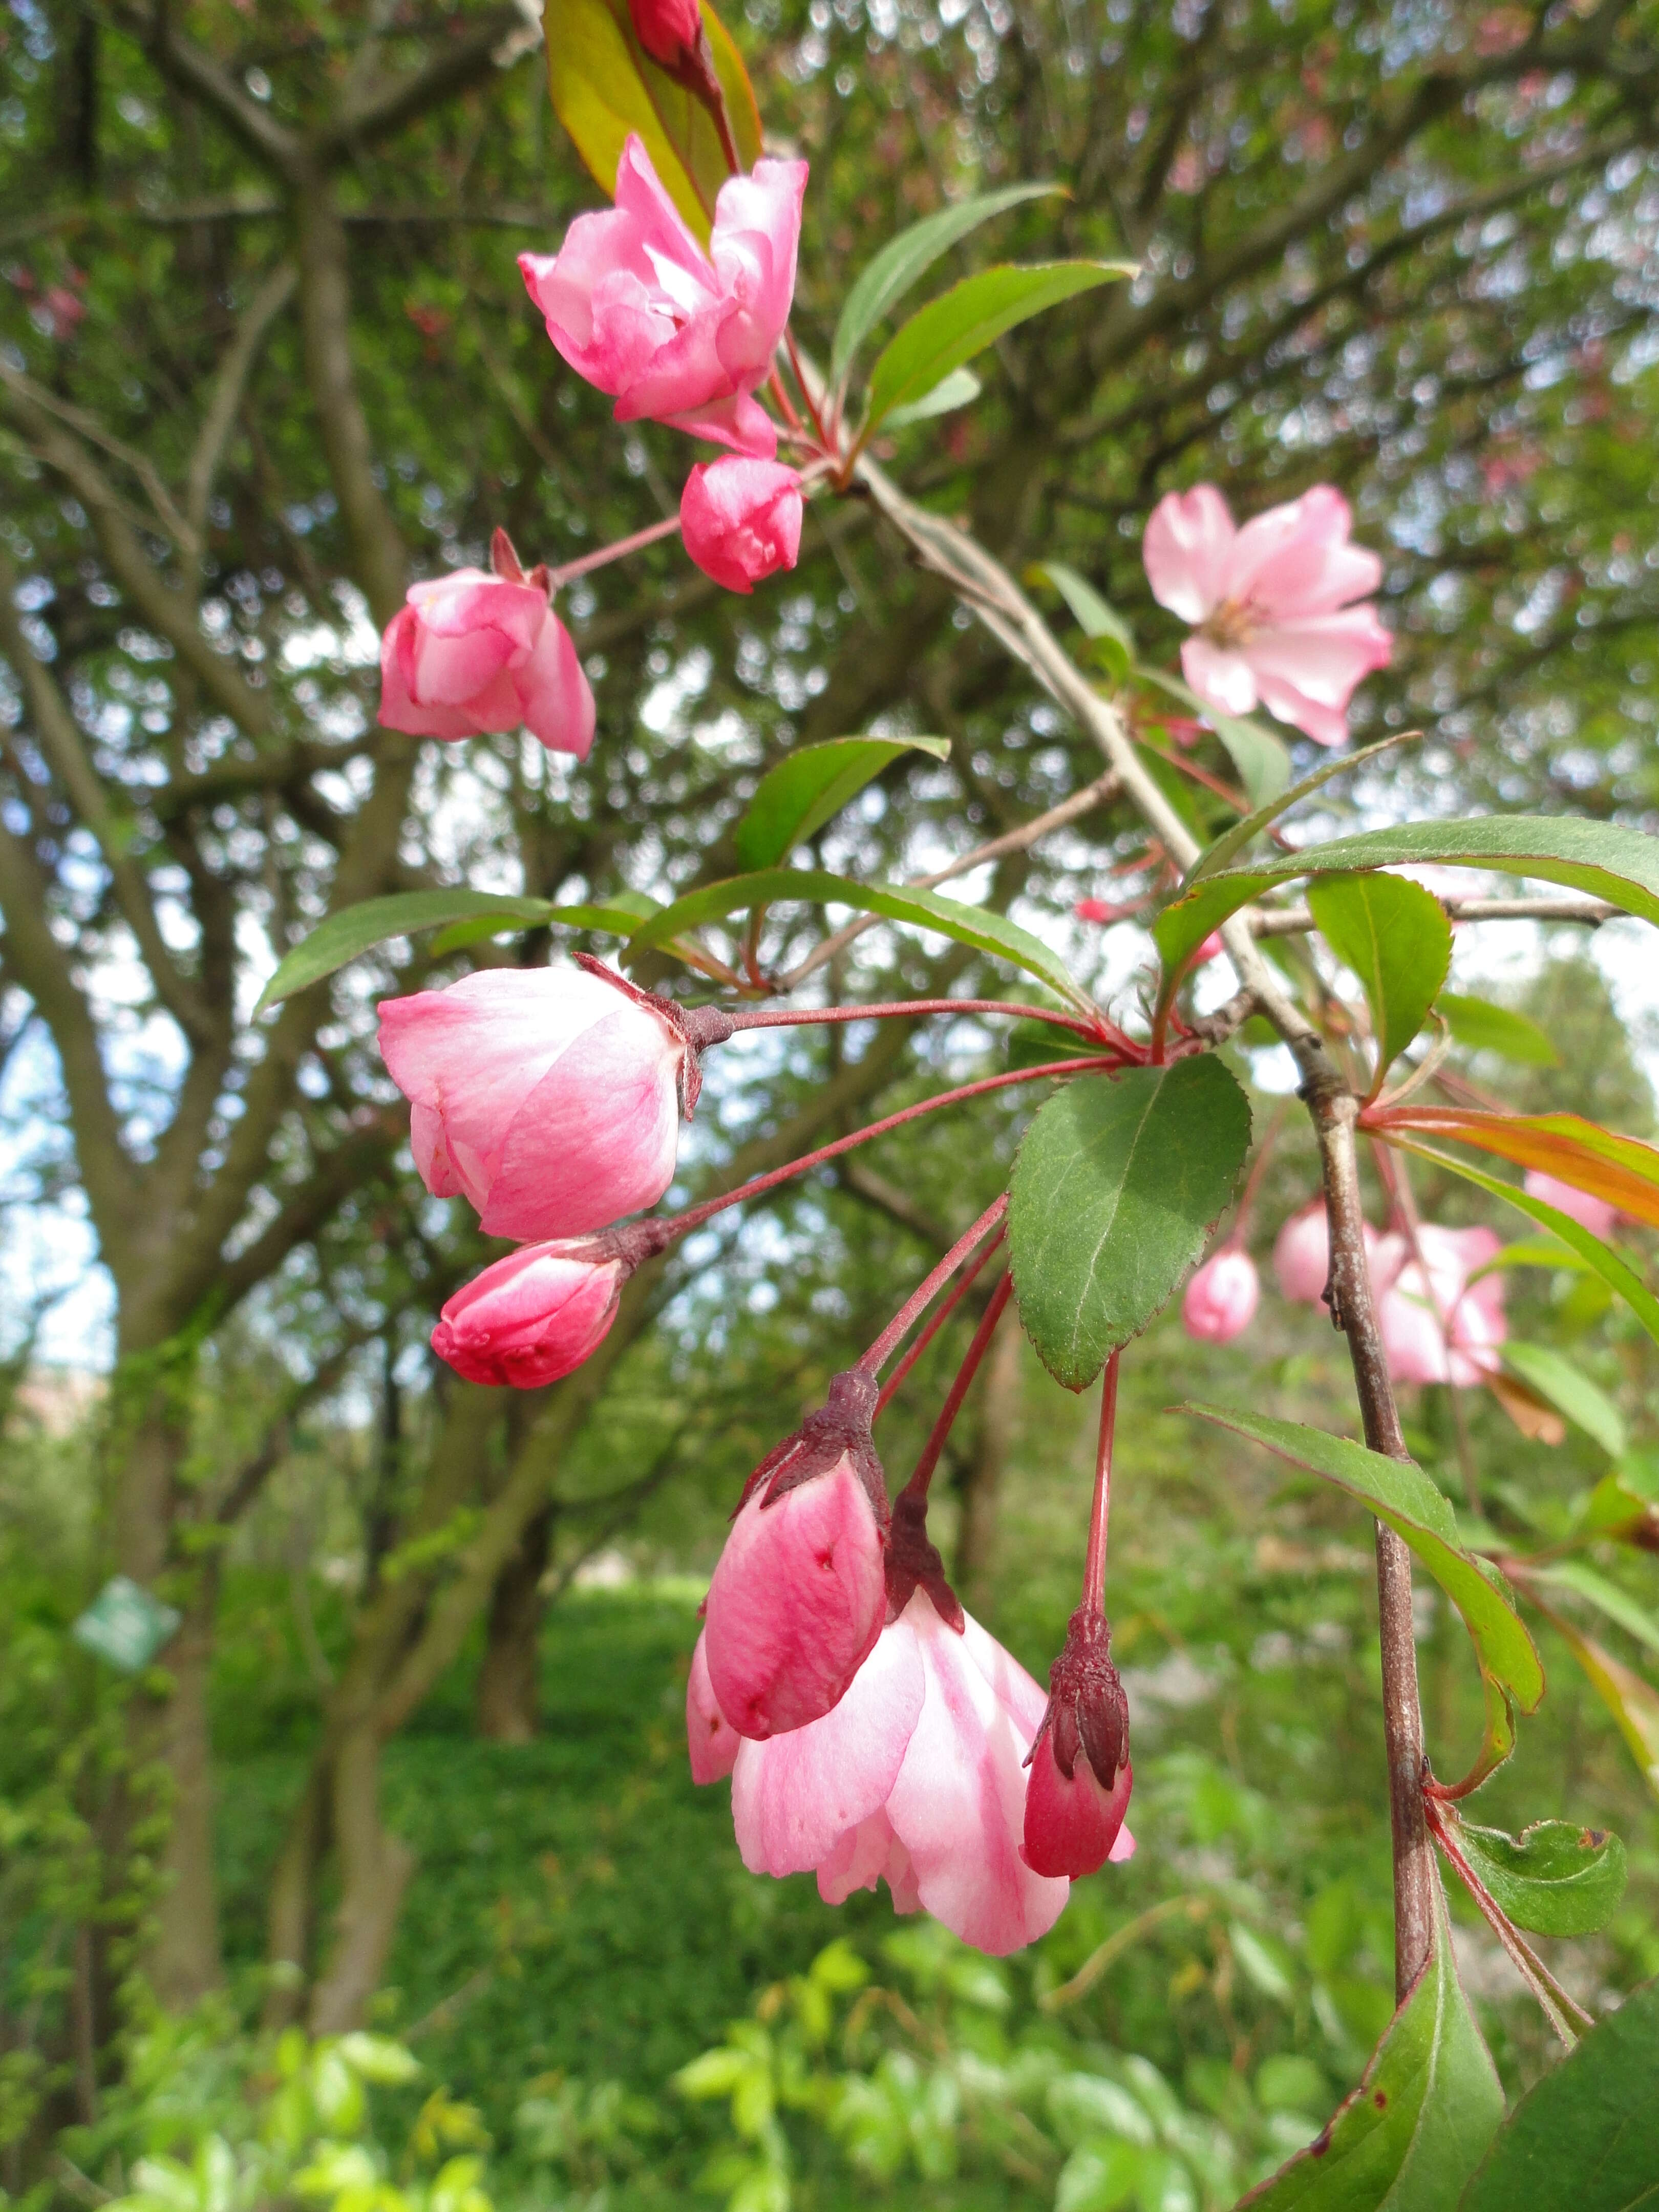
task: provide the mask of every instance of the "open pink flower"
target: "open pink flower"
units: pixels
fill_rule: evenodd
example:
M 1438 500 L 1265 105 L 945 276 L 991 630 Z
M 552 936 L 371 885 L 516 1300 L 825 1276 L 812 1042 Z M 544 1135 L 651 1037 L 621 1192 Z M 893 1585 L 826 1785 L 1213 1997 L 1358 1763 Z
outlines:
M 1034 1942 L 1052 1926 L 1068 1897 L 1068 1882 L 1036 1875 L 1021 1856 L 1026 1788 L 1025 1756 L 1048 1703 L 1037 1684 L 970 1616 L 960 1632 L 943 1623 L 925 1590 L 917 1589 L 898 1619 L 887 1626 L 839 1705 L 810 1726 L 739 1747 L 733 1772 L 732 1811 L 739 1850 L 750 1871 L 782 1875 L 816 1869 L 821 1896 L 833 1905 L 884 1878 L 898 1912 L 926 1909 L 967 1942 L 1000 1956 Z
M 812 1723 L 836 1707 L 877 1642 L 886 1610 L 883 1535 L 864 1480 L 845 1450 L 830 1468 L 773 1496 L 763 1481 L 754 1486 L 734 1520 L 708 1590 L 704 1638 L 710 1681 L 722 1712 L 743 1737 L 762 1741 Z
M 700 1785 L 714 1782 L 732 1773 L 743 1741 L 726 1721 L 713 1690 L 708 1668 L 705 1632 L 700 1634 L 692 1656 L 687 1686 L 686 1712 L 689 1761 L 694 1783 Z
M 416 1163 L 428 1189 L 439 1197 L 463 1192 L 477 1209 L 484 1232 L 531 1242 L 581 1235 L 657 1202 L 673 1178 L 681 1096 L 693 1097 L 689 1045 L 665 1016 L 592 974 L 563 966 L 483 970 L 444 988 L 380 1002 L 380 1049 L 392 1078 L 412 1103 L 411 1135 Z
M 699 0 L 629 0 L 629 12 L 636 36 L 647 54 L 666 69 L 673 70 L 698 46 L 702 28 Z
M 1609 1237 L 1619 1217 L 1619 1209 L 1609 1202 L 1579 1189 L 1538 1170 L 1527 1170 L 1523 1181 L 1526 1192 L 1550 1205 L 1601 1240 Z
M 580 376 L 616 399 L 617 421 L 658 420 L 749 454 L 771 459 L 776 448 L 775 426 L 750 395 L 768 375 L 793 300 L 801 209 L 808 168 L 805 162 L 762 159 L 750 175 L 730 178 L 719 191 L 709 249 L 701 247 L 661 185 L 639 137 L 629 136 L 618 162 L 614 210 L 577 217 L 556 256 L 520 255 L 520 266 L 556 348 Z
M 1243 1332 L 1254 1316 L 1260 1300 L 1260 1279 L 1249 1254 L 1235 1246 L 1217 1253 L 1190 1278 L 1183 1299 L 1182 1316 L 1186 1333 L 1195 1340 L 1227 1342 Z
M 583 1258 L 556 1243 L 531 1244 L 493 1264 L 447 1301 L 431 1339 L 433 1349 L 455 1370 L 473 1382 L 531 1389 L 557 1380 L 584 1362 L 609 1333 L 627 1271 L 619 1260 Z
M 680 510 L 683 540 L 689 556 L 704 572 L 728 590 L 750 594 L 754 583 L 796 565 L 804 514 L 799 472 L 778 462 L 732 455 L 693 467 L 684 487 Z
M 1340 744 L 1346 736 L 1346 708 L 1364 676 L 1389 664 L 1393 641 L 1369 600 L 1381 582 L 1378 556 L 1350 543 L 1351 509 L 1334 487 L 1319 486 L 1236 527 L 1221 492 L 1207 484 L 1187 493 L 1167 495 L 1157 506 L 1144 533 L 1143 558 L 1154 597 L 1195 629 L 1182 647 L 1182 667 L 1189 685 L 1214 710 L 1240 715 L 1261 704 L 1322 744 Z
M 1477 1386 L 1500 1365 L 1498 1349 L 1507 1335 L 1503 1274 L 1496 1272 L 1471 1285 L 1468 1278 L 1498 1255 L 1501 1240 L 1490 1228 L 1449 1229 L 1425 1223 L 1416 1232 L 1421 1265 L 1404 1237 L 1392 1235 L 1378 1241 L 1372 1269 L 1379 1291 L 1377 1320 L 1391 1375 L 1396 1382 L 1449 1382 L 1462 1389 Z
M 388 625 L 382 639 L 380 723 L 388 729 L 449 740 L 528 729 L 545 748 L 586 757 L 595 728 L 595 703 L 572 640 L 552 610 L 545 586 L 465 568 L 410 586 L 406 604 Z

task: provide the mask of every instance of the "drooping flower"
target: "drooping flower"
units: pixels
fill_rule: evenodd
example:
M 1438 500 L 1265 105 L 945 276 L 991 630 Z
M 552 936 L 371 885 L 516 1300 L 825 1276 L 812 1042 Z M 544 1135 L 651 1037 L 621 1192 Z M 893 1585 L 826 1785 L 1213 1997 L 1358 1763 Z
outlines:
M 477 1383 L 532 1389 L 556 1381 L 585 1362 L 610 1331 L 628 1269 L 621 1259 L 599 1253 L 588 1257 L 568 1244 L 545 1243 L 526 1245 L 483 1271 L 445 1303 L 431 1340 L 434 1351 L 464 1377 Z
M 712 1692 L 732 1726 L 744 1737 L 761 1741 L 811 1723 L 836 1706 L 874 1647 L 887 1610 L 884 1553 L 888 1512 L 884 1481 L 869 1437 L 878 1386 L 873 1377 L 855 1370 L 833 1382 L 825 1407 L 763 1461 L 747 1485 L 708 1590 L 703 1642 Z
M 1527 1170 L 1524 1178 L 1525 1191 L 1558 1210 L 1602 1240 L 1609 1237 L 1619 1217 L 1618 1206 L 1560 1181 L 1541 1170 Z
M 699 0 L 629 0 L 629 13 L 635 33 L 647 53 L 667 69 L 675 70 L 698 47 L 702 29 Z
M 1260 1299 L 1260 1279 L 1248 1253 L 1235 1246 L 1221 1249 L 1195 1272 L 1187 1285 L 1182 1309 L 1183 1325 L 1188 1335 L 1198 1340 L 1227 1342 L 1243 1332 L 1255 1316 Z
M 799 473 L 781 463 L 734 455 L 693 467 L 684 489 L 680 511 L 683 541 L 691 559 L 716 582 L 734 592 L 750 594 L 755 583 L 797 563 L 803 519 Z
M 705 1633 L 700 1634 L 692 1656 L 687 1685 L 686 1711 L 689 1760 L 693 1781 L 698 1785 L 714 1783 L 732 1773 L 743 1741 L 725 1718 L 713 1689 L 708 1669 Z
M 959 1632 L 944 1623 L 924 1588 L 917 1588 L 898 1619 L 888 1625 L 838 1705 L 807 1727 L 739 1747 L 732 1775 L 733 1818 L 740 1852 L 750 1871 L 780 1875 L 815 1869 L 822 1897 L 833 1905 L 885 1879 L 898 1912 L 926 1909 L 969 1944 L 1000 1956 L 1036 1941 L 1053 1925 L 1070 1893 L 1067 1881 L 1036 1875 L 1021 1856 L 1027 1781 L 1024 1759 L 1046 1707 L 1042 1690 L 969 1615 Z
M 1128 1747 L 1128 1705 L 1109 1655 L 1109 1628 L 1101 1605 L 1085 1603 L 1072 1616 L 1064 1648 L 1051 1668 L 1048 1704 L 1030 1757 L 1021 1856 L 1040 1875 L 1077 1879 L 1133 1855 L 1135 1843 L 1123 1824 L 1133 1784 Z
M 1379 1240 L 1373 1267 L 1379 1290 L 1377 1322 L 1391 1375 L 1395 1382 L 1449 1382 L 1460 1389 L 1477 1386 L 1499 1366 L 1498 1349 L 1507 1337 L 1504 1275 L 1497 1271 L 1472 1284 L 1468 1279 L 1496 1256 L 1502 1245 L 1495 1231 L 1484 1227 L 1455 1230 L 1425 1223 L 1416 1231 L 1421 1264 L 1403 1237 L 1393 1236 Z
M 776 449 L 776 428 L 750 395 L 767 377 L 791 308 L 806 163 L 762 159 L 750 175 L 732 177 L 720 189 L 709 248 L 699 245 L 659 180 L 641 139 L 630 135 L 618 162 L 614 210 L 577 217 L 556 256 L 520 255 L 520 266 L 555 347 L 583 379 L 616 398 L 617 421 L 658 420 L 751 455 L 770 459 Z
M 441 1197 L 463 1193 L 477 1209 L 484 1232 L 532 1242 L 583 1235 L 657 1202 L 672 1180 L 682 1103 L 688 1114 L 697 1092 L 696 1062 L 686 1036 L 665 1006 L 579 968 L 483 969 L 446 988 L 380 1002 L 380 1048 L 392 1078 L 412 1103 L 411 1135 L 416 1163 L 428 1190 Z
M 1346 737 L 1346 709 L 1352 692 L 1366 674 L 1389 664 L 1393 641 L 1370 599 L 1382 580 L 1378 556 L 1350 543 L 1351 511 L 1335 488 L 1322 485 L 1237 527 L 1220 491 L 1208 484 L 1160 500 L 1146 528 L 1142 556 L 1154 597 L 1194 629 L 1181 650 L 1186 680 L 1211 708 L 1239 715 L 1260 705 L 1322 744 L 1337 745 Z
M 595 703 L 574 643 L 552 609 L 544 581 L 465 568 L 410 586 L 406 603 L 388 625 L 382 638 L 380 722 L 385 727 L 449 741 L 527 728 L 545 748 L 586 757 L 595 728 Z

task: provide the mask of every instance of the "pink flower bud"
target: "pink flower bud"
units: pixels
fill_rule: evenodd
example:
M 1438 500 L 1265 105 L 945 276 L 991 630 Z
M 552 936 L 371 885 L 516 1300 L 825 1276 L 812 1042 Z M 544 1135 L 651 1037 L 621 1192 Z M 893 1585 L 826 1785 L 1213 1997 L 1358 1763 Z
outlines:
M 1329 1233 L 1325 1202 L 1322 1194 L 1285 1220 L 1275 1241 L 1272 1259 L 1280 1294 L 1290 1301 L 1318 1304 L 1326 1288 L 1329 1269 Z
M 615 1317 L 621 1286 L 629 1271 L 618 1258 L 589 1259 L 554 1243 L 531 1244 L 490 1266 L 446 1302 L 431 1340 L 434 1352 L 471 1382 L 532 1389 L 557 1380 L 584 1362 L 603 1340 Z
M 1248 1254 L 1234 1246 L 1219 1251 L 1195 1272 L 1187 1285 L 1182 1309 L 1183 1323 L 1188 1334 L 1195 1340 L 1225 1342 L 1242 1334 L 1255 1314 L 1261 1293 L 1258 1273 Z
M 485 1233 L 532 1241 L 581 1235 L 657 1202 L 673 1177 L 681 1097 L 695 1099 L 695 1060 L 671 1011 L 585 970 L 561 966 L 480 970 L 445 988 L 380 1002 L 380 1048 L 392 1077 L 412 1103 L 411 1135 L 417 1169 L 434 1196 L 464 1193 L 478 1210 Z
M 1551 1206 L 1601 1239 L 1608 1238 L 1620 1215 L 1617 1206 L 1540 1170 L 1528 1170 L 1523 1179 L 1525 1191 Z
M 1109 1627 L 1097 1603 L 1080 1607 L 1071 1619 L 1064 1647 L 1050 1669 L 1050 1696 L 1029 1759 L 1030 1778 L 1024 1817 L 1022 1857 L 1036 1874 L 1076 1878 L 1133 1854 L 1135 1844 L 1122 1825 L 1133 1784 L 1128 1753 L 1128 1705 L 1117 1674 L 1109 1656 Z
M 1347 502 L 1334 487 L 1323 484 L 1237 527 L 1221 493 L 1210 484 L 1162 499 L 1148 521 L 1142 551 L 1154 598 L 1194 628 L 1181 651 L 1186 680 L 1212 709 L 1231 714 L 1248 714 L 1259 704 L 1324 745 L 1340 744 L 1346 736 L 1346 708 L 1353 690 L 1367 673 L 1389 664 L 1393 641 L 1370 599 L 1382 581 L 1378 556 L 1348 542 L 1352 519 Z
M 702 27 L 699 0 L 629 0 L 629 12 L 636 36 L 648 56 L 671 70 L 698 46 Z
M 1417 1231 L 1416 1243 L 1422 1259 L 1406 1258 L 1378 1299 L 1377 1319 L 1391 1376 L 1396 1382 L 1449 1382 L 1457 1388 L 1476 1387 L 1500 1365 L 1498 1348 L 1507 1338 L 1504 1276 L 1496 1272 L 1471 1285 L 1468 1278 L 1493 1258 L 1502 1247 L 1495 1231 L 1480 1227 L 1457 1231 L 1425 1223 Z
M 732 1773 L 743 1740 L 726 1721 L 714 1694 L 708 1669 L 705 1632 L 700 1634 L 692 1657 L 687 1686 L 686 1717 L 689 1758 L 693 1783 L 699 1785 L 709 1784 Z
M 748 1483 L 708 1593 L 705 1638 L 709 1678 L 720 1707 L 740 1735 L 758 1741 L 801 1727 L 834 1709 L 877 1641 L 887 1608 L 884 1561 L 887 1510 L 884 1480 L 868 1437 L 877 1389 L 873 1378 L 855 1371 L 835 1379 L 826 1407 L 766 1460 Z
M 1133 1856 L 1136 1845 L 1124 1822 L 1133 1786 L 1133 1770 L 1127 1759 L 1109 1790 L 1102 1786 L 1088 1760 L 1079 1758 L 1070 1778 L 1060 1772 L 1051 1736 L 1043 1737 L 1031 1756 L 1025 1809 L 1022 1856 L 1035 1874 L 1077 1879 L 1096 1871 L 1109 1861 L 1119 1863 Z
M 388 625 L 382 640 L 380 723 L 387 728 L 448 741 L 526 728 L 545 748 L 586 757 L 596 726 L 594 701 L 570 636 L 553 612 L 544 585 L 465 568 L 410 587 L 406 604 Z
M 613 210 L 577 217 L 556 256 L 520 255 L 520 267 L 556 349 L 585 380 L 615 398 L 617 421 L 657 420 L 749 454 L 769 459 L 776 451 L 776 426 L 750 395 L 766 379 L 791 309 L 806 163 L 761 159 L 751 174 L 732 177 L 720 188 L 708 250 L 694 237 L 656 175 L 641 140 L 630 135 L 619 158 Z
M 680 507 L 682 533 L 687 552 L 700 568 L 728 590 L 749 594 L 754 583 L 796 563 L 804 514 L 799 477 L 796 470 L 774 461 L 729 456 L 694 467 L 687 479 Z

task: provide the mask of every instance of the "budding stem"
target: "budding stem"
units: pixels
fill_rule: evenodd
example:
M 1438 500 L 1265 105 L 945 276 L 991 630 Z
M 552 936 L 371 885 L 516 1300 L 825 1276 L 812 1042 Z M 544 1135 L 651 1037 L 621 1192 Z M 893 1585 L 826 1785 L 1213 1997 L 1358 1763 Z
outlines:
M 1007 1304 L 1012 1289 L 1012 1272 L 1005 1271 L 992 1291 L 977 1328 L 903 1493 L 925 1502 L 939 1458 Z
M 1095 1484 L 1083 1582 L 1083 1604 L 1088 1610 L 1103 1613 L 1103 1592 L 1110 1498 L 1111 1471 L 1118 1390 L 1120 1351 L 1114 1351 L 1106 1364 L 1103 1385 Z
M 570 580 L 629 555 L 680 531 L 680 518 L 676 514 L 568 563 L 548 570 L 549 592 L 556 592 Z
M 1000 1223 L 1007 1210 L 1008 1196 L 1005 1191 L 994 1201 L 928 1274 L 860 1359 L 857 1369 L 875 1375 L 919 1317 L 981 1239 Z
M 735 1007 L 724 1010 L 734 1030 L 840 1023 L 899 1017 L 990 1014 L 1036 1020 L 1048 1026 L 1066 1029 L 1103 1044 L 1109 1044 L 1123 1057 L 1141 1058 L 1142 1048 L 1103 1018 L 1091 1019 L 1020 1003 L 947 998 L 808 1009 Z
M 873 1418 L 878 1418 L 922 1355 L 968 1292 L 975 1279 L 1003 1243 L 1001 1233 L 988 1242 L 963 1272 L 949 1296 L 937 1308 L 911 1346 L 908 1349 L 881 1389 Z

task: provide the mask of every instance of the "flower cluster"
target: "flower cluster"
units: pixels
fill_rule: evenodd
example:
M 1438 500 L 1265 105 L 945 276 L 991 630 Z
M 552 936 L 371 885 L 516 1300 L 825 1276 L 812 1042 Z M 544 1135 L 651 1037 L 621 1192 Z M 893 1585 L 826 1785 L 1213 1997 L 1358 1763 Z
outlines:
M 1485 1227 L 1456 1230 L 1425 1223 L 1380 1233 L 1367 1224 L 1364 1231 L 1366 1254 L 1377 1305 L 1377 1322 L 1392 1379 L 1396 1382 L 1449 1382 L 1462 1389 L 1480 1384 L 1499 1367 L 1498 1349 L 1507 1335 L 1503 1274 L 1487 1271 L 1501 1247 L 1496 1233 Z M 1320 1197 L 1288 1218 L 1279 1233 L 1273 1256 L 1280 1293 L 1293 1302 L 1318 1304 L 1324 1300 L 1329 1270 L 1329 1231 L 1324 1200 Z

